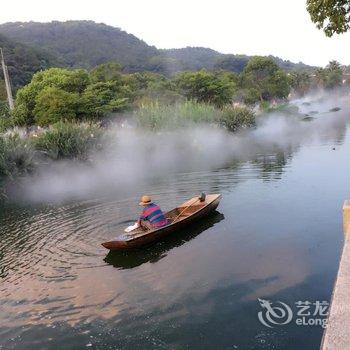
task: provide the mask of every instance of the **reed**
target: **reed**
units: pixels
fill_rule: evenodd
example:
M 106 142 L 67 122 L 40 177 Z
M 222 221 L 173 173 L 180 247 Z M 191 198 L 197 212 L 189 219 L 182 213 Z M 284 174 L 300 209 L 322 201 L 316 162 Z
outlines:
M 212 123 L 216 121 L 221 111 L 211 105 L 192 101 L 186 101 L 184 102 L 180 102 L 168 105 L 155 102 L 141 105 L 139 109 L 134 114 L 139 127 L 155 130 L 167 128 L 173 128 L 184 127 L 192 124 L 205 123 Z
M 100 147 L 100 139 L 102 134 L 102 130 L 97 124 L 85 123 L 63 122 L 59 122 L 59 123 L 52 125 L 49 129 L 37 136 L 33 136 L 32 139 L 35 149 L 39 151 L 51 159 L 56 160 L 64 158 L 86 160 L 90 152 Z
M 0 135 L 0 178 L 8 177 L 12 178 L 16 176 L 21 175 L 30 171 L 34 168 L 35 164 L 35 151 L 31 144 L 28 140 L 23 139 L 17 134 L 12 134 L 8 135 Z

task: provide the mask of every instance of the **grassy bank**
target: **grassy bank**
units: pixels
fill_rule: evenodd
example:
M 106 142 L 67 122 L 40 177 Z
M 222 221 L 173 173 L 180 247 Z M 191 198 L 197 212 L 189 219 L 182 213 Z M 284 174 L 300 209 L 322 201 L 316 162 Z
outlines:
M 221 126 L 231 131 L 235 131 L 241 128 L 251 127 L 255 125 L 255 115 L 249 108 L 242 106 L 226 106 L 221 109 L 217 108 L 212 105 L 204 103 L 200 103 L 193 101 L 185 101 L 187 102 L 177 103 L 170 105 L 163 105 L 156 102 L 140 106 L 140 107 L 134 114 L 138 127 L 154 130 L 177 128 L 199 124 L 212 124 Z
M 47 164 L 48 160 L 69 159 L 86 160 L 90 152 L 101 147 L 100 141 L 103 134 L 102 130 L 97 124 L 77 123 L 66 123 L 60 122 L 43 131 L 36 133 L 32 133 L 29 137 L 20 136 L 20 132 L 9 131 L 0 135 L 0 178 L 14 178 L 33 171 L 38 166 Z
M 0 183 L 7 179 L 13 179 L 47 166 L 50 162 L 65 159 L 80 161 L 87 161 L 92 152 L 102 149 L 109 130 L 101 127 L 99 123 L 75 122 L 65 122 L 61 121 L 45 129 L 36 127 L 30 129 L 15 129 L 11 128 L 10 120 L 4 120 L 2 133 L 0 130 Z M 136 127 L 145 130 L 155 131 L 181 128 L 201 124 L 208 124 L 234 131 L 244 128 L 255 126 L 255 115 L 251 110 L 245 107 L 239 107 L 227 106 L 221 109 L 209 104 L 189 101 L 167 105 L 155 102 L 142 105 L 132 115 L 128 114 L 128 118 L 136 122 Z

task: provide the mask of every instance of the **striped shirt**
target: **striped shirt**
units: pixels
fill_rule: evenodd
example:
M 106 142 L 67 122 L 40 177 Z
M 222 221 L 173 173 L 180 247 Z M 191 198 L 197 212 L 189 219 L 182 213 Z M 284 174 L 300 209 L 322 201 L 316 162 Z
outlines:
M 151 225 L 155 228 L 158 228 L 164 226 L 168 224 L 168 222 L 166 218 L 161 210 L 159 206 L 153 203 L 151 203 L 144 207 L 141 217 L 140 218 L 140 219 L 149 221 Z

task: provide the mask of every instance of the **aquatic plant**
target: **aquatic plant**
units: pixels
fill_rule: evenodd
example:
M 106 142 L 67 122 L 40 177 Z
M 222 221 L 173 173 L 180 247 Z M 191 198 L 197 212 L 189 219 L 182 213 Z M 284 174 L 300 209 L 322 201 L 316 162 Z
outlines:
M 86 160 L 91 151 L 100 147 L 100 139 L 103 133 L 101 128 L 97 124 L 68 122 L 58 122 L 50 127 L 48 130 L 37 136 L 32 136 L 32 142 L 36 150 L 40 151 L 48 157 L 55 160 L 65 158 Z

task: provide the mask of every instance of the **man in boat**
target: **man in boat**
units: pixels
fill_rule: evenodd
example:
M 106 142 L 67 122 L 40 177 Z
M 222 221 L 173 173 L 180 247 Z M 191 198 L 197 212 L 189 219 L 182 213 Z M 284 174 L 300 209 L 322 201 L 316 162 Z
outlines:
M 143 206 L 143 210 L 138 222 L 140 226 L 144 228 L 149 230 L 159 228 L 168 224 L 168 221 L 164 214 L 158 205 L 152 202 L 150 197 L 144 194 L 141 198 L 139 205 Z

